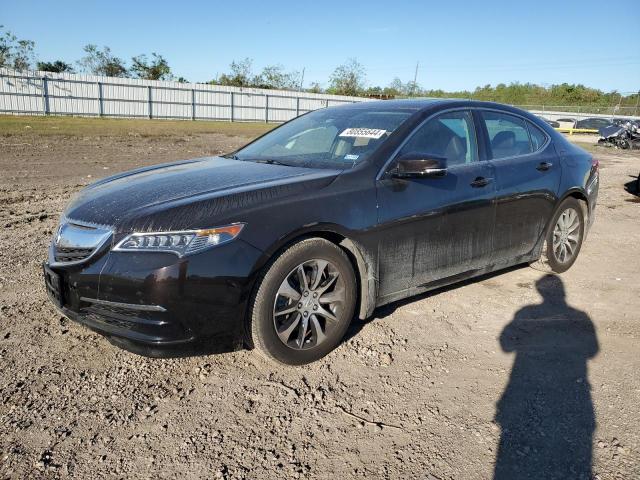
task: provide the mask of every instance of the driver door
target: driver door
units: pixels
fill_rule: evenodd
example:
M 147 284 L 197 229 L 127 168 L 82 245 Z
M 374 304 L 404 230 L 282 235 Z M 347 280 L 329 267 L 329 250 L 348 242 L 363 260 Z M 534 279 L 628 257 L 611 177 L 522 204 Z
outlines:
M 394 167 L 395 158 L 377 182 L 378 220 L 380 230 L 379 263 L 380 297 L 391 296 L 409 288 L 420 287 L 444 278 L 481 268 L 491 263 L 495 214 L 495 187 L 493 166 L 489 162 L 479 159 L 473 116 L 469 110 L 457 110 L 443 113 L 429 119 L 413 132 L 397 154 L 396 158 L 410 152 L 422 152 L 425 156 L 444 157 L 447 161 L 447 174 L 441 177 L 398 179 L 389 174 Z

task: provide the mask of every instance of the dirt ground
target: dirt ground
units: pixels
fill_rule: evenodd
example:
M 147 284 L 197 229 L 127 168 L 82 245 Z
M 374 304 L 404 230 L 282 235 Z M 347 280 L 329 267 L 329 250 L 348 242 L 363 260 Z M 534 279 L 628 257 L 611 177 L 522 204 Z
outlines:
M 596 222 L 575 266 L 565 274 L 553 278 L 529 267 L 517 268 L 378 309 L 370 321 L 354 323 L 344 343 L 322 361 L 300 368 L 279 367 L 248 351 L 182 359 L 145 359 L 117 348 L 98 335 L 58 315 L 45 296 L 40 267 L 58 217 L 71 196 L 87 183 L 109 174 L 137 166 L 228 151 L 250 139 L 232 132 L 143 134 L 129 129 L 45 135 L 25 123 L 12 130 L 0 128 L 0 455 L 0 478 L 355 478 L 480 479 L 494 478 L 571 478 L 640 479 L 640 200 L 624 187 L 640 170 L 640 155 L 589 147 L 601 161 L 601 188 Z

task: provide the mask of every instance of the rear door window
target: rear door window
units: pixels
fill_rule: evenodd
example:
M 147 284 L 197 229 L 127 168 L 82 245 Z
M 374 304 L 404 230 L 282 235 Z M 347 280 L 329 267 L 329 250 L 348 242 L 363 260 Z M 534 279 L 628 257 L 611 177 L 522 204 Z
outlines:
M 493 159 L 498 159 L 530 154 L 533 150 L 532 145 L 526 125 L 525 120 L 515 116 L 498 112 L 488 111 L 482 111 L 481 114 L 487 129 Z

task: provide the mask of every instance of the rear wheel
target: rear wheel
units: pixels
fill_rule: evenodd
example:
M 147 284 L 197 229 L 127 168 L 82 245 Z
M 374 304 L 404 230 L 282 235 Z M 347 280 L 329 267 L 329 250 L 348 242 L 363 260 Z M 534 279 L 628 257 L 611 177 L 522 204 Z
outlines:
M 321 358 L 335 348 L 343 337 L 354 314 L 356 295 L 356 279 L 348 257 L 338 246 L 322 238 L 309 238 L 294 244 L 273 260 L 259 280 L 257 289 L 251 301 L 250 316 L 249 340 L 258 351 L 269 358 L 285 364 L 298 365 L 309 363 Z
M 540 263 L 555 273 L 562 273 L 569 269 L 576 260 L 581 248 L 584 236 L 584 219 L 583 208 L 579 200 L 572 198 L 567 198 L 561 204 L 553 218 L 551 225 L 547 234 L 542 257 Z

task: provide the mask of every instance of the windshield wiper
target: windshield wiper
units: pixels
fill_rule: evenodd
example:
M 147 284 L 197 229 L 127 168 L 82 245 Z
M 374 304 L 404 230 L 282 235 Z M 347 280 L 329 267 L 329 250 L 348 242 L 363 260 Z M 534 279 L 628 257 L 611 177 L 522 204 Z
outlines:
M 274 165 L 291 166 L 290 164 L 284 163 L 277 160 L 269 159 L 252 159 L 248 158 L 250 159 L 246 159 L 243 161 L 249 161 L 257 163 L 261 163 Z

